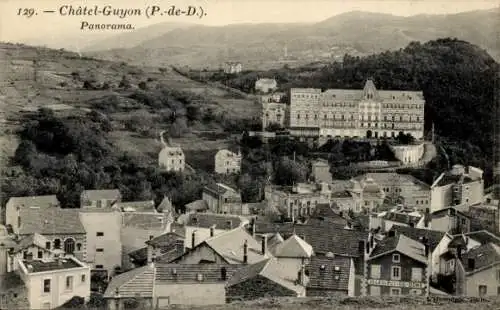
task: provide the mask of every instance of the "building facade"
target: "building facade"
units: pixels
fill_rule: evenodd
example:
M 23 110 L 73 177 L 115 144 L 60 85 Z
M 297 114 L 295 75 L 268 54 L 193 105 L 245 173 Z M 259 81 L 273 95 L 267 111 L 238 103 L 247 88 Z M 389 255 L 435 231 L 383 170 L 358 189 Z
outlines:
M 234 189 L 228 186 L 221 183 L 218 183 L 214 185 L 209 185 L 204 187 L 202 193 L 202 200 L 206 201 L 206 202 L 211 213 L 236 214 L 242 214 L 242 206 L 243 206 L 240 193 Z
M 262 130 L 266 130 L 271 124 L 278 125 L 282 128 L 287 128 L 289 124 L 289 105 L 281 102 L 281 96 L 274 97 L 272 96 L 262 96 L 262 113 L 261 117 L 262 121 Z
M 290 93 L 290 130 L 292 135 L 303 136 L 342 137 L 364 137 L 368 138 L 389 137 L 395 137 L 401 132 L 410 134 L 417 139 L 424 139 L 424 108 L 425 102 L 422 91 L 409 91 L 377 90 L 372 80 L 367 80 L 363 90 L 331 89 L 325 90 L 309 88 L 291 88 Z
M 465 167 L 461 165 L 454 165 L 451 170 L 441 174 L 434 182 L 431 187 L 431 212 L 452 206 L 464 204 L 471 205 L 482 203 L 484 200 L 484 187 L 483 172 L 481 169 L 471 166 Z
M 224 174 L 239 173 L 241 169 L 241 164 L 242 156 L 240 152 L 236 153 L 230 151 L 225 149 L 224 149 L 217 152 L 214 158 L 215 162 L 215 173 Z
M 75 296 L 81 297 L 88 301 L 90 297 L 90 268 L 78 260 L 72 257 L 60 258 L 45 261 L 39 260 L 25 260 L 19 262 L 19 274 L 25 285 L 28 291 L 28 300 L 30 305 L 30 309 L 52 309 L 60 306 Z
M 115 204 L 121 202 L 121 192 L 117 189 L 113 189 L 111 190 L 84 190 L 81 194 L 80 198 L 80 202 L 81 208 L 93 208 L 102 209 L 111 208 Z
M 238 62 L 226 62 L 223 69 L 225 74 L 234 74 L 241 73 L 242 69 L 242 64 Z
M 255 91 L 258 92 L 264 93 L 268 93 L 276 89 L 277 89 L 278 85 L 275 79 L 263 78 L 259 79 L 255 82 Z
M 160 168 L 165 171 L 183 171 L 185 168 L 185 155 L 180 147 L 164 147 L 160 152 L 158 156 L 159 164 Z

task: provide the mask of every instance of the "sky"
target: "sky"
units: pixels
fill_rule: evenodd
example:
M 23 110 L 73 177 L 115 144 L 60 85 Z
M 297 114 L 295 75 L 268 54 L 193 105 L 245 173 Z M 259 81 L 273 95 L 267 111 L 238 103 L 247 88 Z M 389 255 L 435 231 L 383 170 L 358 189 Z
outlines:
M 420 14 L 446 14 L 499 7 L 500 0 L 450 0 L 446 1 L 432 0 L 347 0 L 208 0 L 87 0 L 83 1 L 67 0 L 0 0 L 0 41 L 27 43 L 38 43 L 42 42 L 48 46 L 63 45 L 72 41 L 81 41 L 82 45 L 93 40 L 101 39 L 120 32 L 116 30 L 100 31 L 84 31 L 80 29 L 82 21 L 90 23 L 131 23 L 137 28 L 164 22 L 188 22 L 214 26 L 238 23 L 272 23 L 317 22 L 339 14 L 355 10 L 385 13 L 403 16 L 408 16 Z M 60 16 L 59 9 L 62 5 L 83 6 L 88 7 L 110 5 L 114 8 L 120 8 L 125 9 L 136 8 L 144 12 L 148 6 L 156 5 L 164 11 L 174 4 L 177 8 L 182 8 L 192 5 L 197 7 L 201 6 L 207 15 L 202 18 L 171 16 L 156 16 L 150 19 L 144 16 L 121 19 L 117 17 Z M 22 13 L 29 13 L 31 8 L 38 13 L 29 18 L 18 15 L 20 8 Z M 56 13 L 43 13 L 42 10 L 54 10 Z

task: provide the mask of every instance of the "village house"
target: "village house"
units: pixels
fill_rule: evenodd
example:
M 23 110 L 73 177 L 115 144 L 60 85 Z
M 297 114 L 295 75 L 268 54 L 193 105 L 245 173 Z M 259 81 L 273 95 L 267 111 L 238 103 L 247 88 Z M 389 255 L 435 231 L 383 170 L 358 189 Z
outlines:
M 53 251 L 46 248 L 47 244 L 50 243 L 48 239 L 38 233 L 34 233 L 23 238 L 13 244 L 12 245 L 12 250 L 7 253 L 6 270 L 8 272 L 16 271 L 19 267 L 18 265 L 19 261 L 24 260 L 30 260 L 37 259 L 44 260 L 54 258 L 58 253 Z
M 297 279 L 297 275 L 309 262 L 314 253 L 312 246 L 295 234 L 276 245 L 273 252 L 277 262 L 277 267 L 282 273 L 284 275 L 288 272 L 293 276 L 286 279 L 293 282 Z M 267 248 L 267 240 L 264 238 L 265 245 L 263 246 Z
M 184 236 L 179 233 L 173 232 L 169 232 L 155 237 L 151 236 L 150 240 L 146 241 L 146 247 L 140 249 L 129 254 L 135 267 L 140 267 L 156 261 L 156 262 L 169 263 L 183 254 L 184 254 Z
M 265 132 L 270 125 L 276 125 L 283 129 L 287 127 L 289 123 L 288 114 L 288 105 L 282 102 L 282 98 L 284 97 L 284 94 L 271 94 L 273 95 L 262 96 L 261 98 L 262 110 L 261 114 L 262 126 L 262 130 Z
M 381 187 L 385 194 L 385 202 L 393 204 L 403 204 L 406 206 L 414 208 L 423 211 L 430 206 L 430 186 L 410 175 L 394 173 L 368 173 L 354 178 L 358 181 L 369 179 Z
M 431 204 L 430 208 L 432 212 L 451 206 L 460 205 L 462 204 L 473 205 L 483 202 L 484 192 L 484 188 L 483 171 L 478 168 L 470 166 L 465 167 L 461 165 L 454 165 L 451 170 L 443 173 L 437 178 L 431 186 Z
M 176 264 L 152 263 L 119 275 L 112 279 L 103 296 L 107 301 L 107 308 L 111 310 L 120 310 L 133 306 L 144 309 L 156 309 L 174 305 L 202 305 L 209 306 L 225 304 L 226 300 L 225 284 L 232 275 L 240 266 L 209 264 L 195 265 L 189 264 L 182 265 Z
M 385 200 L 386 195 L 381 186 L 375 182 L 372 178 L 368 177 L 361 180 L 351 179 L 352 186 L 349 191 L 353 196 L 355 201 L 357 201 L 361 206 L 361 208 L 366 210 L 370 212 L 374 210 L 383 204 Z
M 18 263 L 19 267 L 17 271 L 27 289 L 27 295 L 30 309 L 52 309 L 60 306 L 75 296 L 83 297 L 87 302 L 90 297 L 90 268 L 80 261 L 73 257 L 60 257 L 50 260 L 23 260 Z
M 243 205 L 240 192 L 228 186 L 221 183 L 217 183 L 214 185 L 210 184 L 204 187 L 202 193 L 202 200 L 206 201 L 209 211 L 213 213 L 232 214 L 245 215 L 249 215 L 249 210 L 243 210 Z
M 429 257 L 429 248 L 425 245 L 426 241 L 422 243 L 409 238 L 402 234 L 392 234 L 380 241 L 375 242 L 372 236 L 368 239 L 365 254 L 365 259 L 366 265 L 362 291 L 362 295 L 374 296 L 389 295 L 393 296 L 408 295 L 414 295 L 425 296 L 429 287 L 428 265 Z
M 242 64 L 239 62 L 226 62 L 225 64 L 224 62 L 224 67 L 223 69 L 225 74 L 234 74 L 241 73 L 242 69 Z
M 312 175 L 314 178 L 315 182 L 322 183 L 328 183 L 326 184 L 332 183 L 333 179 L 332 180 L 332 175 L 330 172 L 330 166 L 327 160 L 319 159 L 312 163 Z
M 159 166 L 161 170 L 168 171 L 184 171 L 185 167 L 185 157 L 184 153 L 180 147 L 174 146 L 165 146 L 160 152 L 158 156 Z
M 239 173 L 241 168 L 241 163 L 242 157 L 240 152 L 236 153 L 230 151 L 226 149 L 222 149 L 224 150 L 219 150 L 216 154 L 214 158 L 215 162 L 215 173 L 222 174 L 226 174 Z
M 18 244 L 15 239 L 16 237 L 8 232 L 7 228 L 3 225 L 0 225 L 0 278 L 8 273 L 8 269 L 11 264 L 9 262 L 9 255 L 15 248 Z M 1 279 L 0 284 L 1 286 Z
M 17 197 L 10 197 L 7 202 L 5 208 L 7 213 L 17 209 L 17 207 L 22 208 L 43 208 L 60 207 L 60 203 L 55 195 L 47 195 L 43 196 L 39 196 Z
M 213 236 L 194 246 L 192 243 L 190 249 L 174 261 L 174 263 L 187 264 L 213 263 L 218 264 L 253 264 L 272 257 L 264 242 L 260 243 L 247 232 L 244 227 L 239 227 L 232 230 Z
M 278 85 L 276 80 L 275 79 L 265 78 L 259 78 L 255 83 L 255 84 L 254 88 L 256 92 L 263 93 L 268 93 L 277 89 Z
M 192 213 L 187 215 L 187 217 L 182 224 L 184 224 L 185 240 L 185 248 L 191 248 L 201 243 L 207 239 L 245 225 L 250 221 L 240 216 L 223 214 L 205 213 Z
M 122 215 L 119 210 L 112 208 L 83 208 L 79 210 L 79 218 L 86 232 L 86 258 L 85 262 L 89 265 L 93 273 L 97 272 L 106 277 L 112 276 L 114 271 L 122 266 L 122 243 L 121 239 L 122 219 Z
M 308 281 L 306 289 L 306 297 L 322 297 L 345 296 L 355 296 L 355 268 L 353 259 L 349 257 L 344 257 L 331 254 L 324 257 L 313 256 L 306 267 L 306 269 L 308 276 Z
M 270 258 L 244 267 L 237 270 L 229 280 L 226 285 L 226 301 L 229 302 L 250 300 L 269 297 L 305 297 L 305 288 L 306 278 L 303 265 L 299 273 L 282 268 L 279 261 L 273 258 Z
M 420 228 L 429 229 L 446 232 L 452 234 L 465 233 L 470 232 L 471 221 L 469 216 L 453 207 L 442 209 L 429 213 L 427 209 L 426 212 L 420 220 L 415 227 Z
M 112 207 L 115 203 L 121 202 L 121 192 L 117 189 L 111 189 L 109 190 L 84 190 L 81 194 L 80 201 L 80 205 L 82 209 L 87 208 L 108 208 Z
M 33 207 L 27 208 L 19 208 L 16 210 L 9 210 L 6 220 L 6 224 L 11 228 L 13 233 L 20 236 L 22 238 L 37 233 L 48 239 L 45 249 L 62 250 L 67 254 L 72 255 L 83 261 L 86 261 L 86 232 L 79 217 L 79 209 L 72 209 L 50 208 L 44 209 Z

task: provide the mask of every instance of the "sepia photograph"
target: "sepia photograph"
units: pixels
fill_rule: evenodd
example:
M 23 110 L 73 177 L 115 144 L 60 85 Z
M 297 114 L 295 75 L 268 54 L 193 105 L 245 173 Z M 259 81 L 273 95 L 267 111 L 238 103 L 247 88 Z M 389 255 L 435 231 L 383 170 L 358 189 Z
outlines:
M 500 309 L 500 0 L 87 0 L 0 0 L 0 309 L 166 310 L 171 309 L 217 310 L 262 309 L 312 310 L 317 309 L 461 310 Z

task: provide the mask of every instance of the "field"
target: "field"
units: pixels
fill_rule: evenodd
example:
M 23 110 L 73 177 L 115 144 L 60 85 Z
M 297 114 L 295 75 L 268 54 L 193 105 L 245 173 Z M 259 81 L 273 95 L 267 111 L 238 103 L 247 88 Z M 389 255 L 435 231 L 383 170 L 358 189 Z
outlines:
M 0 118 L 1 124 L 0 141 L 2 146 L 0 156 L 1 166 L 5 166 L 8 158 L 12 156 L 18 144 L 16 133 L 20 126 L 23 114 L 30 111 L 35 111 L 41 107 L 52 107 L 56 104 L 65 115 L 81 115 L 94 107 L 95 102 L 102 101 L 105 97 L 110 103 L 117 102 L 120 106 L 127 105 L 133 107 L 138 104 L 128 97 L 138 86 L 140 82 L 147 82 L 148 89 L 154 89 L 159 86 L 166 86 L 170 89 L 199 95 L 211 104 L 202 108 L 209 108 L 216 114 L 235 120 L 259 116 L 259 106 L 253 97 L 236 97 L 226 89 L 194 81 L 183 76 L 168 68 L 146 67 L 133 67 L 124 63 L 86 58 L 67 51 L 0 43 L 0 64 L 3 68 L 0 80 Z M 110 134 L 110 140 L 119 150 L 132 153 L 154 163 L 162 144 L 155 135 L 168 127 L 159 117 L 161 111 L 149 109 L 148 113 L 154 117 L 155 122 L 148 125 L 149 135 L 140 135 L 121 126 L 115 126 Z M 219 149 L 228 145 L 228 137 L 223 135 L 216 138 L 207 138 L 205 131 L 223 133 L 221 126 L 211 126 L 197 122 L 189 128 L 188 134 L 174 142 L 194 155 L 198 151 L 214 153 Z M 130 120 L 131 113 L 127 111 L 107 111 L 108 116 L 114 124 Z M 131 89 L 125 90 L 117 87 L 124 76 L 131 82 Z M 99 86 L 87 89 L 82 86 L 87 79 Z M 108 88 L 100 87 L 106 83 Z

